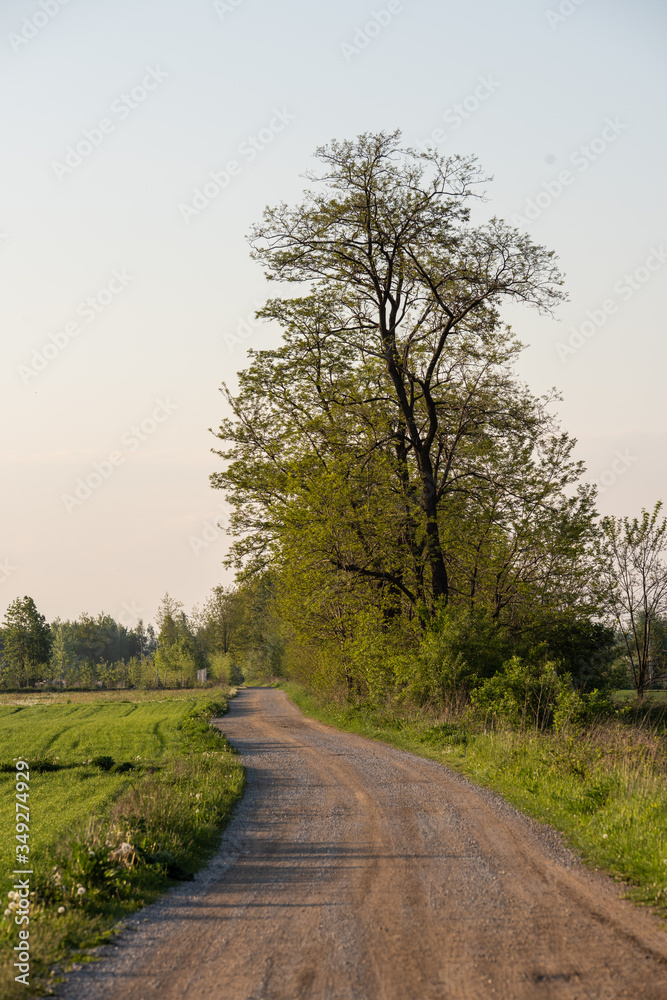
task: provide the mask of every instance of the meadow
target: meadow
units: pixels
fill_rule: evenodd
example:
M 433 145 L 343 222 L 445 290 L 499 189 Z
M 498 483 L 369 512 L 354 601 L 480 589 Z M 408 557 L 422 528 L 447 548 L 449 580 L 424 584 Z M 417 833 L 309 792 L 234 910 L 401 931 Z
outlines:
M 111 937 L 123 917 L 151 901 L 176 881 L 190 878 L 212 852 L 243 786 L 243 772 L 237 757 L 209 720 L 227 711 L 227 697 L 216 691 L 214 700 L 199 692 L 99 692 L 3 697 L 0 701 L 0 806 L 3 833 L 0 842 L 6 912 L 0 916 L 1 996 L 9 998 L 27 993 L 25 986 L 15 983 L 12 948 L 19 941 L 13 890 L 16 842 L 14 834 L 16 757 L 29 764 L 31 903 L 30 928 L 31 984 L 28 993 L 49 993 L 70 963 L 88 959 L 90 949 Z

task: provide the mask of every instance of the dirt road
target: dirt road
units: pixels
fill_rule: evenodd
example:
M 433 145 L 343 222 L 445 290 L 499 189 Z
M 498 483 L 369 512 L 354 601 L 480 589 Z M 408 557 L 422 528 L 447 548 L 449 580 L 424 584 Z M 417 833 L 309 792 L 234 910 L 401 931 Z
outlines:
M 654 918 L 621 899 L 613 883 L 583 869 L 548 829 L 532 823 L 492 794 L 478 789 L 438 764 L 353 735 L 342 733 L 304 718 L 282 692 L 269 689 L 243 690 L 220 725 L 241 754 L 247 768 L 248 790 L 226 833 L 221 853 L 204 875 L 143 912 L 102 962 L 76 973 L 62 995 L 69 1000 L 440 1000 L 549 998 L 663 1000 L 667 997 L 667 936 Z

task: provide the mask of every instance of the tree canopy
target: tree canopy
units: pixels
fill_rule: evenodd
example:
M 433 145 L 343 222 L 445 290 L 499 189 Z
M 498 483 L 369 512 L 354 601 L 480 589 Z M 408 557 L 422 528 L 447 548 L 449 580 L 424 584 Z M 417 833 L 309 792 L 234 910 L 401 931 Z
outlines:
M 218 429 L 226 468 L 211 477 L 233 508 L 231 562 L 249 575 L 279 569 L 292 623 L 342 636 L 350 618 L 374 606 L 385 620 L 428 621 L 444 603 L 483 612 L 520 634 L 586 604 L 584 555 L 593 542 L 594 488 L 578 485 L 583 468 L 571 455 L 575 442 L 560 430 L 549 409 L 554 395 L 537 399 L 517 377 L 513 366 L 521 346 L 499 316 L 503 301 L 514 299 L 548 312 L 564 297 L 553 254 L 498 219 L 474 225 L 470 212 L 482 176 L 473 160 L 402 149 L 399 133 L 382 133 L 322 147 L 317 154 L 324 167 L 299 205 L 268 208 L 251 235 L 252 254 L 265 266 L 267 279 L 304 285 L 304 295 L 269 299 L 258 315 L 281 325 L 283 341 L 275 350 L 251 351 L 236 394 L 222 386 L 232 413 Z

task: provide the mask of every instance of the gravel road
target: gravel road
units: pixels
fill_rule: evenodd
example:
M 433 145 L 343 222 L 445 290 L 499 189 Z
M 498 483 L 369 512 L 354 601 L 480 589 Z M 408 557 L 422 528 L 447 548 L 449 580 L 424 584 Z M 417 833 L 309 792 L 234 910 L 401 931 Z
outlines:
M 226 832 L 220 852 L 205 871 L 132 919 L 115 945 L 102 950 L 103 960 L 73 973 L 60 995 L 66 1000 L 432 1000 L 466 1000 L 470 998 L 574 1000 L 667 1000 L 667 935 L 654 917 L 621 899 L 613 881 L 585 870 L 549 828 L 533 823 L 492 793 L 481 790 L 439 764 L 304 718 L 280 690 L 246 688 L 231 704 L 230 713 L 217 723 L 239 751 L 247 769 L 248 789 Z

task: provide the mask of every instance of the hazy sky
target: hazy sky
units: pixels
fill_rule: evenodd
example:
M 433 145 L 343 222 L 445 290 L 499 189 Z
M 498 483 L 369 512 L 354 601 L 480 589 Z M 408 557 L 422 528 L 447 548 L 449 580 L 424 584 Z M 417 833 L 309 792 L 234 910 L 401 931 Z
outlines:
M 399 127 L 412 145 L 432 139 L 443 152 L 475 153 L 492 179 L 486 211 L 516 222 L 559 255 L 570 298 L 555 321 L 518 307 L 505 314 L 527 347 L 519 368 L 536 392 L 558 385 L 564 398 L 559 411 L 601 493 L 602 512 L 632 513 L 666 496 L 664 294 L 667 265 L 665 98 L 667 9 L 661 0 L 518 0 L 327 2 L 250 0 L 4 0 L 0 12 L 0 85 L 3 95 L 0 223 L 3 443 L 2 538 L 0 542 L 0 612 L 18 595 L 30 594 L 48 619 L 104 611 L 128 623 L 151 618 L 165 589 L 190 607 L 231 576 L 221 565 L 228 542 L 213 525 L 225 511 L 207 476 L 220 467 L 209 430 L 226 413 L 218 387 L 244 365 L 245 348 L 276 344 L 276 330 L 254 328 L 247 322 L 268 292 L 261 269 L 249 259 L 245 235 L 265 204 L 299 197 L 314 148 L 328 140 Z

